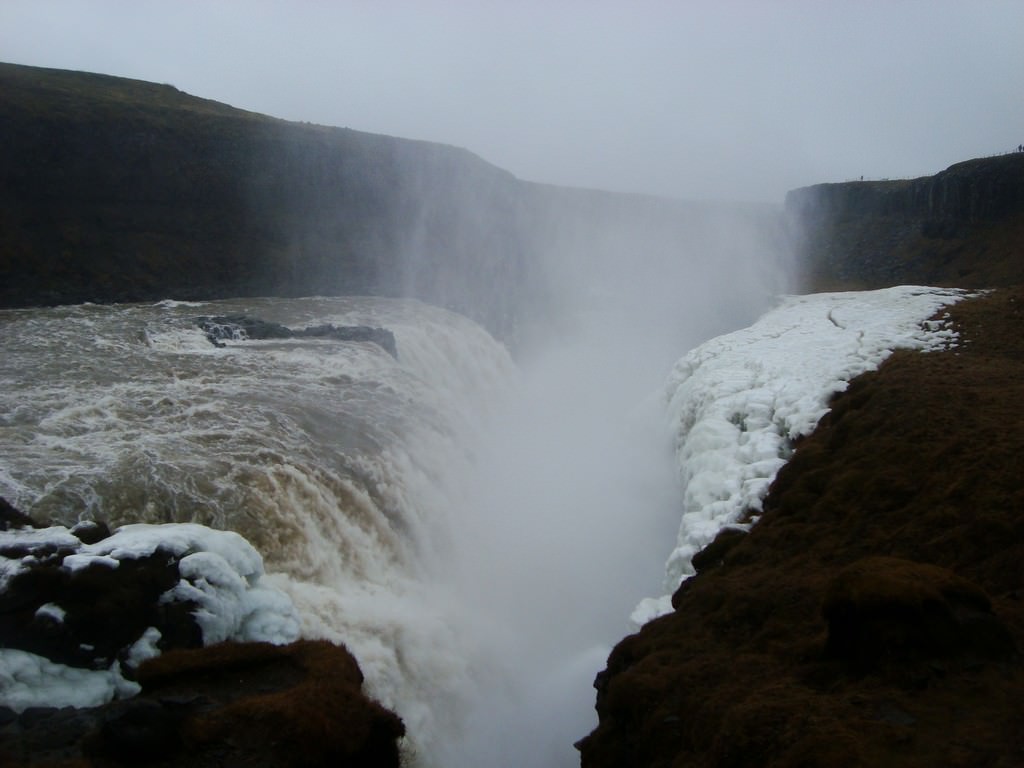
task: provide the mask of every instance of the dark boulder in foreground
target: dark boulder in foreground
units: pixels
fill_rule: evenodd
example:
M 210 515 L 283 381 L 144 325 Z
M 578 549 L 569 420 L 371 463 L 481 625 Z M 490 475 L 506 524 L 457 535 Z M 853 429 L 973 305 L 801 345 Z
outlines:
M 38 708 L 0 718 L 0 765 L 75 766 L 151 765 L 202 768 L 245 766 L 252 768 L 389 768 L 400 765 L 397 741 L 405 732 L 401 720 L 362 693 L 363 677 L 353 657 L 344 648 L 325 642 L 302 641 L 285 646 L 256 643 L 228 643 L 195 650 L 174 651 L 144 663 L 137 672 L 143 691 L 138 697 L 87 710 Z
M 367 342 L 376 344 L 397 359 L 397 349 L 394 333 L 381 327 L 357 326 L 336 326 L 329 324 L 298 329 L 292 329 L 283 325 L 243 315 L 231 315 L 229 316 L 204 316 L 196 318 L 196 323 L 204 332 L 210 342 L 216 346 L 223 346 L 225 341 L 281 339 L 324 339 L 342 341 Z
M 962 340 L 957 348 L 941 352 L 897 351 L 876 371 L 855 379 L 780 471 L 765 501 L 764 513 L 748 534 L 724 537 L 673 597 L 674 612 L 651 622 L 616 646 L 596 682 L 599 726 L 579 743 L 583 768 L 658 766 L 759 768 L 1006 767 L 1024 765 L 1024 663 L 1017 652 L 1024 639 L 1024 417 L 1019 406 L 1024 396 L 1024 289 L 1005 289 L 946 308 Z
M 4 531 L 14 528 L 21 528 L 25 527 L 34 528 L 42 527 L 30 517 L 14 507 L 8 502 L 4 498 L 0 497 L 0 531 Z

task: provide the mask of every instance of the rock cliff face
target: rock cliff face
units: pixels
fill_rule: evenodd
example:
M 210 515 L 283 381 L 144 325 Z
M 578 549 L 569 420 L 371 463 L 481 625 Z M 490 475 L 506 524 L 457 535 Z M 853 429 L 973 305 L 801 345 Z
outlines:
M 274 119 L 183 94 L 171 86 L 82 73 L 0 64 L 0 176 L 0 306 L 257 295 L 357 294 L 412 295 L 449 305 L 470 292 L 486 294 L 484 321 L 498 329 L 511 309 L 509 296 L 493 288 L 495 278 L 526 292 L 525 245 L 514 236 L 522 202 L 520 181 L 464 151 L 450 147 Z
M 807 267 L 807 288 L 855 287 L 872 288 L 904 283 L 974 287 L 1024 283 L 1024 265 L 1019 246 L 1024 234 L 1024 152 L 961 162 L 933 176 L 910 180 L 853 182 L 815 185 L 790 192 L 785 200 L 787 213 L 801 234 L 801 262 Z
M 780 241 L 781 215 L 773 208 L 743 209 L 555 187 L 525 182 L 465 151 L 454 147 L 275 119 L 184 94 L 173 87 L 100 75 L 0 64 L 0 307 L 69 303 L 219 298 L 239 296 L 362 295 L 411 296 L 467 314 L 504 339 L 514 336 L 519 323 L 552 312 L 584 275 L 608 265 L 663 258 L 665 249 L 703 253 L 741 220 L 766 230 L 763 242 Z

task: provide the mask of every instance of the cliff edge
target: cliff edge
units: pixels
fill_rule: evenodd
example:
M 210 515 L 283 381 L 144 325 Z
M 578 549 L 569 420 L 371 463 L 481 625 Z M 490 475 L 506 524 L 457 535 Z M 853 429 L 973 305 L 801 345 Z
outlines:
M 1024 153 L 1017 153 L 960 162 L 933 176 L 909 180 L 847 182 L 816 185 L 791 191 L 785 199 L 786 212 L 798 236 L 799 261 L 805 271 L 804 290 L 867 289 L 902 284 L 934 285 L 969 288 L 1024 284 L 1024 263 L 1019 246 L 1024 240 Z
M 673 595 L 674 612 L 651 622 L 617 646 L 596 681 L 599 727 L 579 743 L 584 768 L 637 766 L 740 767 L 1012 766 L 1024 764 L 1024 669 L 1019 651 L 1024 647 L 1024 499 L 1018 479 L 1024 475 L 1024 433 L 1017 405 L 1024 392 L 1023 289 L 1002 289 L 946 309 L 962 338 L 959 346 L 943 352 L 896 352 L 876 371 L 855 379 L 779 473 L 768 494 L 762 519 L 745 536 L 729 530 L 693 560 L 698 572 Z

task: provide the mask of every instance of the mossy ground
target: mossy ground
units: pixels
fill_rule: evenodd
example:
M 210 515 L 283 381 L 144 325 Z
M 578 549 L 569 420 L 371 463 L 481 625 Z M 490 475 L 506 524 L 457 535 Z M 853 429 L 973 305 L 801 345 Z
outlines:
M 599 684 L 600 727 L 581 743 L 584 766 L 909 766 L 1014 766 L 1024 764 L 1024 665 L 1017 660 L 907 653 L 860 671 L 827 654 L 828 629 L 822 609 L 830 584 L 849 564 L 877 554 L 939 566 L 985 590 L 996 616 L 1019 648 L 1024 649 L 1024 417 L 1020 407 L 1024 393 L 1024 289 L 1003 289 L 957 305 L 949 311 L 963 339 L 957 349 L 935 353 L 897 352 L 877 370 L 854 381 L 812 435 L 803 440 L 771 489 L 763 517 L 747 537 L 727 550 L 719 564 L 685 583 L 675 598 L 676 612 L 650 624 L 615 648 Z

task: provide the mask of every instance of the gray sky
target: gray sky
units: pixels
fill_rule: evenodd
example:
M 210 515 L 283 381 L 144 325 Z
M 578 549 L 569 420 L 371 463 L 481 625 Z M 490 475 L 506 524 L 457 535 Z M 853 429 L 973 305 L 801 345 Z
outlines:
M 1024 141 L 1024 0 L 801 2 L 622 0 L 462 0 L 349 0 L 334 2 L 251 0 L 0 0 L 0 60 L 106 73 L 172 84 L 185 91 L 270 115 L 462 146 L 524 179 L 686 198 L 780 201 L 789 188 L 823 181 L 928 175 L 962 159 L 1008 151 Z

